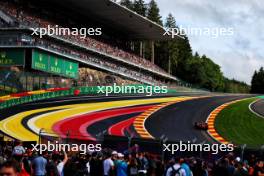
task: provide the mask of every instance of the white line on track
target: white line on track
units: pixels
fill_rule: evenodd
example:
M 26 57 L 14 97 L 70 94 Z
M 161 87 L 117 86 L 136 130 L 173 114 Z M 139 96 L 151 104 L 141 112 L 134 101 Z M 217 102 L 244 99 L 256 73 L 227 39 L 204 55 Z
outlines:
M 264 118 L 264 116 L 263 116 L 252 109 L 252 105 L 261 100 L 262 99 L 258 99 L 254 101 L 250 104 L 249 105 L 249 110 L 254 114 L 261 118 Z

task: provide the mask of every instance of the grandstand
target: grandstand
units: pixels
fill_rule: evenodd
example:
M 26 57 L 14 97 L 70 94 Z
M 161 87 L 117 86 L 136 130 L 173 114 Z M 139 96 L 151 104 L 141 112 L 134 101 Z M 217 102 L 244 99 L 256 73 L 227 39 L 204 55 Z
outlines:
M 141 83 L 153 85 L 172 84 L 176 85 L 180 84 L 178 79 L 156 65 L 155 66 L 154 45 L 152 47 L 152 52 L 151 61 L 143 58 L 142 51 L 136 54 L 133 48 L 134 41 L 148 41 L 152 42 L 168 39 L 163 35 L 164 29 L 157 24 L 110 0 L 69 1 L 61 3 L 62 1 L 29 1 L 21 0 L 17 1 L 11 0 L 7 1 L 0 1 L 0 49 L 1 57 L 0 68 L 4 79 L 8 75 L 13 75 L 18 85 L 10 83 L 7 80 L 1 79 L 1 87 L 10 87 L 20 91 L 54 87 L 78 85 L 94 85 L 110 83 L 114 81 L 118 83 Z M 32 35 L 34 29 L 47 28 L 49 27 L 58 28 L 102 28 L 102 35 L 98 36 L 87 36 L 83 38 L 79 35 L 46 35 L 41 38 L 37 35 Z M 63 11 L 57 9 L 64 9 Z

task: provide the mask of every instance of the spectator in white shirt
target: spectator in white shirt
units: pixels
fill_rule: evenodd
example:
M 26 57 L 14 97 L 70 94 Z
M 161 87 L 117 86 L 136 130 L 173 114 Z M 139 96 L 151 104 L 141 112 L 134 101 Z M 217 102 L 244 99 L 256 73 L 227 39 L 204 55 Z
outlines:
M 64 151 L 63 150 L 64 154 L 64 159 L 60 162 L 59 162 L 57 166 L 58 172 L 60 176 L 64 176 L 63 170 L 66 163 L 67 163 L 68 159 L 67 153 Z

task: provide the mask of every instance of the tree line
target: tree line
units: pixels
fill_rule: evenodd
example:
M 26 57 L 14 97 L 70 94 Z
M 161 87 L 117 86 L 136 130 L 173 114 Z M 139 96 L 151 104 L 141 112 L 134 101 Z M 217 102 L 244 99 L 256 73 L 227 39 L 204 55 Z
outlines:
M 264 94 L 264 70 L 262 66 L 259 70 L 260 71 L 255 71 L 253 77 L 252 76 L 251 87 L 251 93 L 253 93 Z
M 178 77 L 178 78 L 194 85 L 198 87 L 207 89 L 211 91 L 221 92 L 238 93 L 246 93 L 250 92 L 250 86 L 243 82 L 238 81 L 234 79 L 229 79 L 224 76 L 221 70 L 221 67 L 215 63 L 210 58 L 205 55 L 200 55 L 192 50 L 188 37 L 188 36 L 180 33 L 181 37 L 177 37 L 173 40 L 155 42 L 155 64 L 166 70 L 174 76 Z M 174 16 L 170 12 L 163 23 L 162 17 L 158 6 L 155 0 L 151 0 L 147 5 L 143 0 L 121 0 L 120 4 L 128 8 L 166 28 L 176 28 L 180 30 L 176 23 Z M 151 56 L 151 49 L 150 44 L 147 40 L 144 43 L 145 48 L 144 53 L 144 57 L 149 60 Z M 135 45 L 135 49 L 138 53 L 140 44 L 136 42 Z

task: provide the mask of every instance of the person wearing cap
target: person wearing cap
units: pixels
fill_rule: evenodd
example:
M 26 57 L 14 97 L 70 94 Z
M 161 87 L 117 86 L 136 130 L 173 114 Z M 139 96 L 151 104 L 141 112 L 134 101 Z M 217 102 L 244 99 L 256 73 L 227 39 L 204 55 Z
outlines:
M 111 158 L 114 163 L 115 168 L 117 165 L 118 152 L 117 151 L 113 151 L 112 153 L 112 157 Z M 115 173 L 115 175 L 116 175 L 116 174 Z
M 117 175 L 117 170 L 116 169 L 117 167 L 118 153 L 117 151 L 113 151 L 112 154 L 112 160 L 114 163 L 114 169 L 113 169 L 111 174 L 115 176 Z
M 117 165 L 117 176 L 127 176 L 127 169 L 128 165 L 127 164 L 124 160 L 124 155 L 122 153 L 118 153 L 117 158 L 118 156 Z
M 241 158 L 240 157 L 236 157 L 235 161 L 237 162 L 241 162 Z

